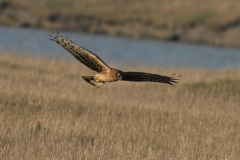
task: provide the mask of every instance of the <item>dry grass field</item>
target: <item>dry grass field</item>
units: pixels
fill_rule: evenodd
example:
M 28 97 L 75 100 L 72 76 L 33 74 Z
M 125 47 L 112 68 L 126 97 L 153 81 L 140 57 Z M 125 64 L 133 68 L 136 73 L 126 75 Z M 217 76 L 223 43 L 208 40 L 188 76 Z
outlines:
M 239 159 L 240 149 L 240 70 L 230 71 L 209 71 L 185 69 L 158 69 L 137 67 L 133 68 L 125 68 L 122 70 L 140 70 L 169 75 L 175 72 L 182 75 L 180 83 L 173 86 L 157 83 L 118 82 L 105 84 L 99 89 L 91 86 L 82 80 L 81 75 L 93 75 L 94 73 L 76 61 L 70 62 L 62 60 L 44 60 L 36 58 L 23 58 L 6 54 L 0 54 L 0 159 L 10 160 L 23 159 L 49 159 L 53 160 L 66 159 L 138 159 L 173 159 L 190 160 L 194 159 L 205 160 L 213 159 L 220 160 L 234 160 Z

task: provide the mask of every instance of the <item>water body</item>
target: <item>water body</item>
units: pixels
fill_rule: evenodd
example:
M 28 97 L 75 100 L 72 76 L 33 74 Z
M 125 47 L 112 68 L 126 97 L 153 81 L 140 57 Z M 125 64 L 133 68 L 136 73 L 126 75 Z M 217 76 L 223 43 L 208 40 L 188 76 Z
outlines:
M 130 65 L 130 66 L 139 65 L 144 65 L 149 67 L 186 68 L 194 68 L 211 70 L 228 69 L 236 69 L 240 68 L 240 48 L 236 48 L 218 47 L 205 45 L 181 43 L 167 42 L 143 39 L 138 40 L 127 38 L 107 36 L 82 34 L 73 32 L 59 31 L 62 35 L 67 36 L 74 42 L 98 55 L 105 62 L 110 65 L 116 63 L 121 66 Z M 0 26 L 0 49 L 1 53 L 6 52 L 20 55 L 33 56 L 45 58 L 67 59 L 74 60 L 74 58 L 65 50 L 60 46 L 54 42 L 49 40 L 48 34 L 52 32 L 48 30 L 20 28 L 16 28 Z

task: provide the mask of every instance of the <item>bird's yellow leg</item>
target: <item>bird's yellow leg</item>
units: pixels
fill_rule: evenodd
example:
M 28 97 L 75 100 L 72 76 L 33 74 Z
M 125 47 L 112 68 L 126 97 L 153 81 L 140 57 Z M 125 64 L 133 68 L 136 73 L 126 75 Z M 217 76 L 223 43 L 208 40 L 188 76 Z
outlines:
M 94 78 L 95 82 L 99 83 L 97 82 L 100 82 L 98 75 L 99 77 L 98 73 L 97 76 L 96 74 Z

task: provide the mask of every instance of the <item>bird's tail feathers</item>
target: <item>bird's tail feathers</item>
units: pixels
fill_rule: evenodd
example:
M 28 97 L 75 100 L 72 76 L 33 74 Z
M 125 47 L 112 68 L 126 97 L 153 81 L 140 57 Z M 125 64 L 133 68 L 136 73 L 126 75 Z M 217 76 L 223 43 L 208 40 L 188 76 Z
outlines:
M 105 83 L 103 82 L 96 82 L 94 78 L 94 76 L 82 76 L 83 79 L 88 83 L 98 88 L 99 88 Z

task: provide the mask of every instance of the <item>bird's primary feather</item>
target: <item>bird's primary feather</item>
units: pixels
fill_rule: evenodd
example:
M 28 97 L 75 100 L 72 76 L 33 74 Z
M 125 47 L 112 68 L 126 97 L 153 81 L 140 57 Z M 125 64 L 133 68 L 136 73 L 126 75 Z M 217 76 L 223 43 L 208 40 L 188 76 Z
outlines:
M 109 70 L 109 68 L 98 56 L 84 48 L 78 45 L 71 41 L 68 37 L 64 38 L 62 35 L 57 32 L 57 34 L 53 32 L 52 31 L 53 35 L 48 35 L 54 38 L 49 40 L 52 40 L 59 44 L 69 52 L 77 59 L 82 63 L 91 69 L 99 73 L 103 71 Z
M 153 82 L 167 83 L 172 85 L 172 83 L 179 83 L 175 81 L 178 80 L 173 77 L 164 76 L 160 75 L 147 73 L 139 72 L 123 72 L 123 76 L 122 80 L 125 81 L 144 82 L 142 81 Z

